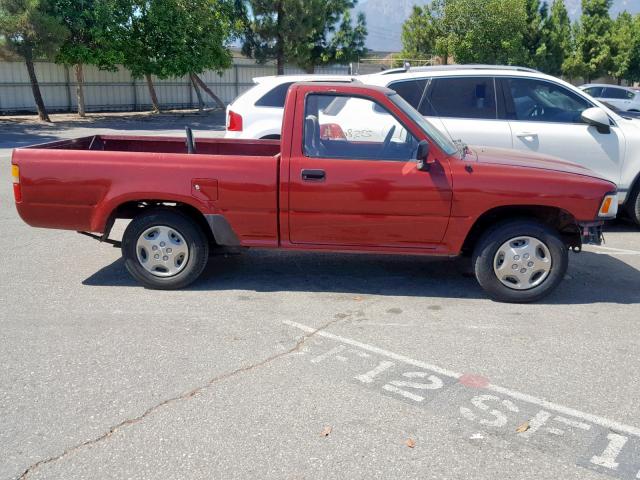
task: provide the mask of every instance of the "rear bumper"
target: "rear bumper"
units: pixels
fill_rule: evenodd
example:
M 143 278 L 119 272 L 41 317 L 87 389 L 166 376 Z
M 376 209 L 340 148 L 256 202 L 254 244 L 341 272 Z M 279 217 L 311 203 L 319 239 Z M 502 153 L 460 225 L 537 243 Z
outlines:
M 597 221 L 595 222 L 582 222 L 578 224 L 580 230 L 581 240 L 582 244 L 601 245 L 603 241 L 603 229 L 604 221 Z

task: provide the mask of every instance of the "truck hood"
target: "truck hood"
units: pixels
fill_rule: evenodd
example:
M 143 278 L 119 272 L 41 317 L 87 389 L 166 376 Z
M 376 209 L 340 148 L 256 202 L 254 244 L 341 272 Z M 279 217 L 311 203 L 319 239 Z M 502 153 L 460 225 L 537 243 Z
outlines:
M 472 146 L 470 155 L 474 155 L 479 163 L 483 163 L 505 165 L 519 167 L 533 168 L 580 175 L 601 179 L 596 173 L 585 167 L 550 156 L 541 154 L 530 153 L 509 149 L 480 146 Z

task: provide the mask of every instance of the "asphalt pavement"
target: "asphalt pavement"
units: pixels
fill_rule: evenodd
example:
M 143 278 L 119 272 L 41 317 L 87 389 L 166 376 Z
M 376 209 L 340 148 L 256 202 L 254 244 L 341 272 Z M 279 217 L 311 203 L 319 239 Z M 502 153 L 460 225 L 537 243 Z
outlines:
M 239 255 L 213 257 L 202 279 L 187 290 L 162 292 L 142 289 L 126 274 L 118 250 L 72 232 L 29 228 L 20 220 L 13 205 L 9 164 L 10 147 L 121 129 L 135 134 L 181 134 L 185 117 L 162 116 L 138 119 L 103 119 L 47 126 L 26 122 L 0 123 L 0 479 L 215 479 L 375 479 L 640 479 L 640 231 L 621 222 L 608 227 L 605 245 L 571 255 L 567 278 L 551 296 L 536 305 L 509 305 L 488 300 L 474 279 L 462 275 L 454 262 L 412 257 L 249 251 Z M 220 135 L 220 115 L 187 117 L 198 135 Z

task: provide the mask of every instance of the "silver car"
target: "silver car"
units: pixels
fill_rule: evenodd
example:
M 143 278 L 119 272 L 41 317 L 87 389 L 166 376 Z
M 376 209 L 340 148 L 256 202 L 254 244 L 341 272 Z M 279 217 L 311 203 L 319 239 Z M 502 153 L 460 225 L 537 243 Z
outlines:
M 636 88 L 604 84 L 587 84 L 579 87 L 592 97 L 611 105 L 622 111 L 640 112 L 640 89 Z

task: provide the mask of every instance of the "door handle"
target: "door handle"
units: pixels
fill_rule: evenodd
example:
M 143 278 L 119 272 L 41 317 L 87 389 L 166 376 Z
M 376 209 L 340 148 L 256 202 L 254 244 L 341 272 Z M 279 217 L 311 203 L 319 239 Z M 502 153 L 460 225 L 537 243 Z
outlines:
M 313 169 L 305 169 L 301 171 L 301 176 L 302 180 L 307 181 L 324 181 L 326 176 L 325 170 Z
M 534 132 L 520 132 L 515 134 L 519 138 L 534 138 L 538 136 L 538 134 Z

